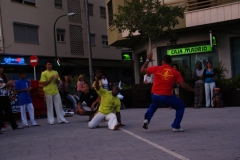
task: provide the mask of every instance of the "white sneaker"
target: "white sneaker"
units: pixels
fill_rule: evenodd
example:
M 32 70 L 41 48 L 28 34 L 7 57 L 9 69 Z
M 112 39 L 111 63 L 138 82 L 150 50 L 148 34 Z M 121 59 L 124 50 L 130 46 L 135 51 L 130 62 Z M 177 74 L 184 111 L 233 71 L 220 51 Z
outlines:
M 145 119 L 142 127 L 145 129 L 148 129 L 148 121 L 149 120 Z
M 173 128 L 173 132 L 183 132 L 186 131 L 182 128 L 178 128 L 180 129 Z

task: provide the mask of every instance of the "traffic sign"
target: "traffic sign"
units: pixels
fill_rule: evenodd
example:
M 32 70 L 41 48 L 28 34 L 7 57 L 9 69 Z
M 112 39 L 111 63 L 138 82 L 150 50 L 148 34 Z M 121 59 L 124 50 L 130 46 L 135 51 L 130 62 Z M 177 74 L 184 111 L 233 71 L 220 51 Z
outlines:
M 38 64 L 38 57 L 34 55 L 30 57 L 30 65 L 34 67 Z

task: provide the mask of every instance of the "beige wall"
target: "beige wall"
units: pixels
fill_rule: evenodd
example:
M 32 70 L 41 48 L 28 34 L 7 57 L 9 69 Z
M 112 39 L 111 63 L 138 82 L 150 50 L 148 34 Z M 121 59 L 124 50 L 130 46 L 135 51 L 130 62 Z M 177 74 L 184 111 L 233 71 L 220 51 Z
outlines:
M 5 1 L 0 1 L 1 5 L 2 24 L 4 40 L 5 54 L 20 55 L 27 55 L 50 56 L 54 56 L 54 45 L 53 26 L 56 19 L 60 16 L 68 13 L 67 1 L 63 0 L 63 9 L 58 9 L 54 7 L 54 1 L 46 0 L 38 0 L 35 6 L 23 5 L 25 4 L 3 0 Z M 69 22 L 67 16 L 59 19 L 56 25 L 56 28 L 61 28 L 65 29 L 65 42 L 63 43 L 57 42 L 57 52 L 59 57 L 69 57 L 84 58 L 88 58 L 86 26 L 85 6 L 84 1 L 81 0 L 81 8 L 82 24 Z M 100 6 L 105 7 L 105 3 L 104 0 L 89 0 L 89 3 L 94 3 L 94 16 L 90 16 L 91 33 L 96 33 L 96 46 L 92 48 L 92 52 L 93 58 L 104 59 L 121 59 L 121 49 L 115 49 L 115 47 L 102 47 L 102 42 L 101 35 L 107 35 L 106 19 L 100 18 Z M 39 44 L 19 43 L 14 41 L 13 25 L 13 21 L 30 24 L 39 25 L 39 31 L 38 29 L 39 39 Z M 72 55 L 70 50 L 70 46 L 69 27 L 70 24 L 81 25 L 83 26 L 84 54 L 80 55 Z M 0 53 L 3 54 L 3 50 Z

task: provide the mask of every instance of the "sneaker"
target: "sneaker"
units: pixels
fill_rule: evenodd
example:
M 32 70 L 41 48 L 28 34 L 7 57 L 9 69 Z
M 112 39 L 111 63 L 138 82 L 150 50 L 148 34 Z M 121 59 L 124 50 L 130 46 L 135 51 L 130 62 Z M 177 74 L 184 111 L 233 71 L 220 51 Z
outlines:
M 29 125 L 24 125 L 23 127 L 25 128 L 29 128 Z
M 178 128 L 180 129 L 173 128 L 173 132 L 183 132 L 186 131 L 182 128 Z
M 32 126 L 32 127 L 41 126 L 40 124 L 35 124 L 33 125 Z
M 148 129 L 148 121 L 149 120 L 145 119 L 142 127 L 145 129 Z
M 5 132 L 8 131 L 4 128 L 2 128 L 0 132 Z
M 65 123 L 69 123 L 69 121 L 61 121 L 63 122 L 58 122 L 62 124 Z
M 50 125 L 53 125 L 55 123 L 53 122 L 49 123 L 51 122 L 47 123 Z

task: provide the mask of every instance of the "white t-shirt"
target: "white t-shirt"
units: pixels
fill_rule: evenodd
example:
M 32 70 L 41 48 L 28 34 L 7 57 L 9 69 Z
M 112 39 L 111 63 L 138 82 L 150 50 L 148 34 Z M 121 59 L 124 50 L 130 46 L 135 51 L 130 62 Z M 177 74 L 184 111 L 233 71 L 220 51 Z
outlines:
M 151 76 L 148 76 L 146 73 L 144 76 L 144 80 L 142 81 L 149 83 L 153 82 L 151 80 Z

